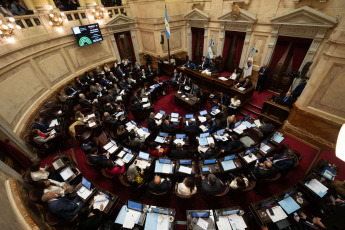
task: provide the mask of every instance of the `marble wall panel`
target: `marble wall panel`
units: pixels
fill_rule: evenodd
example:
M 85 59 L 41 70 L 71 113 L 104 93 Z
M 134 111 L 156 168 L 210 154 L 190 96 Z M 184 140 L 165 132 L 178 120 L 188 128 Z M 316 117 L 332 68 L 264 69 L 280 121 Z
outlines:
M 170 51 L 175 51 L 181 49 L 182 49 L 182 37 L 181 33 L 182 33 L 181 29 L 172 29 L 171 32 L 171 36 L 169 40 L 170 46 Z M 168 51 L 167 39 L 166 38 L 165 32 L 163 32 L 160 34 L 164 36 L 164 38 L 163 53 L 167 53 Z
M 249 47 L 255 46 L 257 51 L 259 52 L 255 52 L 253 58 L 253 65 L 257 67 L 260 67 L 262 64 L 263 59 L 266 52 L 268 37 L 267 35 L 262 35 L 254 34 L 252 39 L 253 41 L 251 45 Z
M 3 120 L 9 124 L 11 128 L 15 128 L 16 124 L 21 117 L 31 105 L 34 102 L 41 96 L 46 89 L 42 83 L 37 76 L 38 74 L 29 62 L 26 62 L 2 74 L 2 79 L 5 79 L 0 82 L 0 108 L 1 106 L 0 115 Z
M 54 51 L 40 56 L 35 59 L 34 60 L 42 73 L 47 79 L 51 86 L 59 81 L 71 74 L 71 70 L 69 69 L 68 65 L 61 52 L 61 50 Z
M 145 31 L 141 31 L 141 33 L 143 48 L 146 52 L 147 51 L 154 53 L 156 53 L 156 48 L 155 43 L 154 34 L 153 32 Z

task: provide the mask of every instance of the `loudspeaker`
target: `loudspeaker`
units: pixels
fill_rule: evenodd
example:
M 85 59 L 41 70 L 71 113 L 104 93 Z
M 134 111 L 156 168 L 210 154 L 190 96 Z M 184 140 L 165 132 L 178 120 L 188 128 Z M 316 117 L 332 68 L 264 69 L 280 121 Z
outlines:
M 161 35 L 161 39 L 160 44 L 164 44 L 164 35 Z

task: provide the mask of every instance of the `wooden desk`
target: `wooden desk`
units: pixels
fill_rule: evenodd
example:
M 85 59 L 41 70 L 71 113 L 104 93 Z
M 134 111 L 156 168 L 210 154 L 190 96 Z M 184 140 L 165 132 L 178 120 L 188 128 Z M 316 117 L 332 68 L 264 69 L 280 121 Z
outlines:
M 192 217 L 192 213 L 197 212 L 210 212 L 210 215 L 208 219 L 202 218 L 209 223 L 208 224 L 207 230 L 216 230 L 216 227 L 214 215 L 212 210 L 186 210 L 187 222 L 187 229 L 200 230 L 204 230 L 198 225 L 197 224 L 198 218 L 196 217 Z
M 234 165 L 235 163 L 236 168 L 228 170 L 224 170 L 223 166 L 221 162 L 223 162 L 225 157 L 223 157 L 219 159 L 218 160 L 223 172 L 232 172 L 238 170 L 242 168 L 242 164 L 241 164 L 239 159 L 237 156 L 233 159 Z
M 265 153 L 265 152 L 261 150 L 261 148 L 259 149 L 259 153 L 264 157 L 271 155 L 276 149 L 276 146 L 272 144 L 269 142 L 267 142 L 266 145 L 267 145 L 271 148 Z
M 186 143 L 183 145 L 188 146 L 189 144 L 189 138 L 187 135 L 185 139 L 182 140 Z M 174 142 L 176 138 L 176 136 L 173 136 L 172 142 L 174 146 L 176 146 L 175 142 Z
M 245 150 L 244 152 L 240 152 L 238 155 L 239 159 L 241 159 L 241 160 L 244 164 L 246 167 L 255 165 L 256 161 L 257 160 L 254 160 L 248 163 L 245 158 Z M 257 153 L 255 149 L 253 152 L 254 152 L 252 158 L 255 154 L 255 156 L 257 159 L 261 159 L 262 157 L 262 156 L 258 151 Z
M 279 205 L 277 201 L 274 197 L 271 197 L 265 200 L 250 204 L 250 210 L 252 213 L 254 217 L 260 225 L 263 224 L 267 224 L 272 222 L 271 218 L 269 216 L 266 211 L 269 207 L 273 207 Z M 264 204 L 268 204 L 266 203 L 271 203 L 268 207 L 264 206 L 265 207 L 261 207 L 263 203 Z
M 297 188 L 291 188 L 280 193 L 274 196 L 278 201 L 279 201 L 283 200 L 285 195 L 288 194 L 289 194 L 292 199 L 302 208 L 303 208 L 309 205 L 309 201 L 304 197 L 302 192 L 299 188 L 295 187 Z
M 207 174 L 211 173 L 209 171 L 205 172 L 202 171 L 202 168 L 205 167 L 209 167 L 212 171 L 212 173 L 216 174 L 221 173 L 223 172 L 221 167 L 220 167 L 218 159 L 217 158 L 216 163 L 212 164 L 208 164 L 204 165 L 202 160 L 199 161 L 199 168 L 200 174 Z
M 103 212 L 106 214 L 111 214 L 115 208 L 119 201 L 119 197 L 117 195 L 105 190 L 101 189 L 99 189 L 95 196 L 102 193 L 108 196 L 109 197 L 109 201 L 106 207 L 105 206 Z M 91 201 L 92 200 L 88 201 L 91 202 Z
M 169 225 L 167 229 L 160 229 L 163 230 L 171 230 L 175 229 L 175 219 L 176 213 L 175 209 L 167 208 L 163 207 L 159 207 L 151 205 L 147 214 L 146 220 L 145 223 L 145 228 L 143 229 L 153 229 L 148 226 L 148 228 L 146 228 L 146 224 L 152 222 L 152 219 L 149 218 L 154 218 L 156 217 L 151 215 L 155 212 L 153 212 L 153 208 L 154 208 L 165 211 L 168 213 L 166 214 L 157 214 L 160 215 L 167 215 L 169 216 Z M 172 220 L 171 222 L 170 220 L 171 218 Z M 158 221 L 156 220 L 155 220 L 156 222 Z
M 239 88 L 231 87 L 229 90 L 229 94 L 228 92 L 229 99 L 234 97 L 236 94 L 238 98 L 241 102 L 241 105 L 243 105 L 247 103 L 251 100 L 252 97 L 254 92 L 255 87 L 254 85 L 249 88 L 244 90 L 243 91 L 238 89 Z
M 199 108 L 199 101 L 195 101 L 186 96 L 187 97 L 181 97 L 184 95 L 181 93 L 176 93 L 174 94 L 175 104 L 178 105 L 179 105 L 187 110 L 193 111 L 197 111 Z M 185 99 L 188 98 L 188 100 Z
M 173 74 L 174 70 L 174 64 L 172 63 L 167 63 L 163 62 L 162 65 L 162 73 L 165 74 L 170 77 Z
M 181 165 L 192 169 L 191 174 L 188 174 L 181 172 L 178 171 L 180 167 L 180 164 L 178 159 L 176 162 L 175 171 L 175 175 L 178 176 L 194 176 L 196 174 L 195 169 L 195 161 L 192 160 L 192 163 L 191 165 Z M 187 160 L 191 160 L 192 159 L 189 159 Z M 188 159 L 184 159 L 186 160 Z
M 262 116 L 266 117 L 271 120 L 276 127 L 280 126 L 287 118 L 289 116 L 290 110 L 288 107 L 281 105 L 278 104 L 268 99 L 264 101 L 264 104 L 261 111 L 260 116 Z

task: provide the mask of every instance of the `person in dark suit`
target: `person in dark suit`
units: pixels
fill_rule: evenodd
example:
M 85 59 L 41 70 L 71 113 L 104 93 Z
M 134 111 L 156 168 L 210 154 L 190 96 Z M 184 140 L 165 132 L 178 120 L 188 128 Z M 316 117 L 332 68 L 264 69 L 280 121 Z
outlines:
M 90 150 L 90 155 L 87 157 L 90 163 L 101 166 L 101 167 L 105 166 L 108 159 L 109 159 L 109 154 L 108 156 L 106 151 L 104 154 L 98 154 L 98 149 L 95 147 Z
M 208 71 L 212 73 L 217 71 L 216 66 L 213 60 L 214 59 L 210 59 L 210 61 L 208 67 Z
M 222 94 L 224 93 L 222 92 L 221 91 L 217 102 L 217 106 L 219 107 L 226 106 L 226 108 L 229 104 L 229 100 L 226 94 Z
M 169 155 L 170 158 L 177 159 L 183 159 L 190 158 L 191 156 L 190 152 L 188 150 L 184 150 L 180 142 L 176 145 L 176 149 L 171 150 L 170 154 Z
M 60 217 L 66 221 L 71 221 L 82 208 L 84 207 L 85 203 L 82 202 L 78 196 L 72 200 L 71 200 L 66 196 L 61 197 L 57 198 L 55 192 L 47 192 L 42 196 L 42 200 L 43 202 L 47 202 L 49 210 L 54 214 L 55 214 Z
M 110 83 L 110 82 L 106 77 L 106 75 L 103 75 L 101 82 L 101 84 L 103 87 L 107 87 Z
M 79 90 L 83 88 L 84 84 L 83 81 L 82 83 L 78 77 L 75 77 L 75 84 L 76 86 Z
M 133 101 L 135 102 L 128 106 L 131 108 L 136 110 L 140 112 L 144 112 L 145 111 L 142 105 L 143 104 L 138 103 L 138 101 Z
M 108 90 L 108 94 L 106 98 L 108 103 L 109 103 L 113 106 L 116 106 L 116 102 L 114 101 L 116 101 L 116 97 L 114 95 L 112 90 Z
M 189 60 L 188 62 L 184 64 L 186 67 L 195 67 L 195 64 Z
M 241 142 L 236 134 L 233 135 L 231 135 L 229 139 L 226 143 L 222 144 L 219 145 L 219 146 L 222 150 L 223 148 L 225 153 L 230 153 L 231 151 L 236 149 L 240 147 L 242 143 Z
M 118 79 L 122 79 L 125 75 L 125 71 L 122 70 L 120 65 L 118 65 L 117 69 L 117 73 L 116 71 L 118 78 Z
M 250 78 L 248 77 L 247 77 L 239 83 L 237 85 L 238 87 L 242 87 L 246 89 L 250 88 L 252 86 L 252 82 Z
M 256 89 L 254 90 L 259 91 L 259 93 L 261 93 L 263 89 L 265 82 L 270 71 L 270 68 L 266 65 L 265 65 L 261 67 L 258 73 L 259 74 L 257 83 L 256 88 Z
M 77 90 L 74 89 L 72 85 L 73 84 L 68 84 L 66 88 L 65 89 L 65 93 L 70 96 L 70 95 L 74 94 Z
M 265 163 L 259 163 L 261 164 L 256 163 L 254 167 L 253 172 L 254 175 L 257 180 L 264 179 L 269 179 L 273 178 L 276 174 L 277 173 L 275 168 L 273 167 L 272 166 L 272 162 L 268 161 L 263 162 Z
M 212 143 L 208 146 L 210 147 L 205 151 L 207 152 L 202 152 L 199 148 L 198 151 L 202 159 L 206 159 L 214 157 L 220 152 L 224 152 L 224 150 L 219 150 L 218 147 L 216 147 L 214 143 Z
M 274 127 L 273 126 L 271 123 L 268 122 L 270 122 L 268 118 L 264 118 L 262 121 L 262 125 L 258 128 L 263 132 L 263 134 L 265 137 L 272 133 Z
M 100 205 L 100 209 L 95 209 L 89 210 L 92 208 L 94 201 L 92 201 L 90 206 L 88 207 L 83 207 L 78 214 L 79 224 L 79 229 L 88 230 L 98 230 L 99 228 L 105 220 L 105 216 L 106 217 L 103 211 L 104 209 L 104 205 L 102 204 Z
M 184 130 L 188 132 L 198 132 L 199 128 L 198 130 L 198 126 L 196 122 L 191 120 L 191 119 L 188 120 L 188 124 L 187 125 L 187 120 L 185 126 L 184 125 Z
M 227 132 L 230 129 L 234 129 L 234 124 L 235 126 L 236 120 L 235 115 L 230 115 L 232 116 L 229 116 L 220 120 L 219 124 L 219 128 L 222 129 L 226 129 Z
M 152 65 L 148 65 L 147 70 L 148 71 L 146 71 L 148 75 L 153 76 L 154 75 L 154 71 L 151 66 Z
M 201 178 L 202 190 L 208 195 L 215 195 L 221 192 L 222 192 L 223 188 L 221 183 L 217 177 L 213 174 L 211 168 L 210 171 L 210 175 L 209 173 L 206 179 L 206 176 L 203 174 L 201 174 Z
M 286 95 L 282 94 L 281 93 L 280 98 L 281 100 L 279 104 L 286 106 L 290 108 L 291 108 L 294 102 L 294 100 L 291 95 L 293 94 L 289 91 L 285 94 Z
M 145 80 L 147 76 L 146 71 L 145 73 L 145 69 L 142 69 L 139 75 L 140 79 L 141 80 Z
M 298 86 L 293 90 L 292 95 L 293 98 L 296 99 L 300 96 L 304 89 L 307 83 L 305 79 L 301 79 L 301 80 Z
M 43 133 L 47 133 L 49 130 L 49 126 L 45 121 L 44 123 L 43 118 L 35 118 L 33 125 L 33 129 L 37 129 L 41 131 Z
M 150 181 L 148 184 L 148 188 L 151 192 L 158 193 L 162 193 L 170 190 L 171 188 L 171 182 L 169 178 L 163 179 L 160 176 L 156 175 L 155 174 L 154 180 Z
M 199 91 L 199 87 L 193 82 L 192 81 L 191 91 L 190 89 L 190 94 L 191 96 L 195 96 L 198 95 Z
M 86 99 L 84 94 L 79 94 L 80 99 L 79 102 L 80 103 L 82 107 L 87 108 L 92 108 L 93 106 L 97 101 L 97 99 L 95 99 L 95 100 L 91 102 L 90 100 Z
M 128 89 L 130 87 L 127 83 L 124 77 L 119 84 L 120 87 L 124 90 L 124 89 Z
M 114 131 L 117 127 L 118 123 L 117 119 L 114 118 L 110 116 L 111 115 L 107 112 L 104 112 L 104 118 L 103 118 L 106 129 L 107 127 L 109 130 L 113 130 Z
M 199 93 L 197 95 L 198 100 L 200 104 L 200 108 L 204 108 L 206 106 L 207 100 L 207 95 L 205 94 L 203 89 L 200 89 Z
M 273 164 L 273 167 L 277 169 L 282 172 L 284 172 L 288 170 L 293 168 L 295 163 L 294 152 L 294 151 L 290 149 L 286 149 L 283 153 L 277 154 L 272 157 L 269 157 Z
M 151 112 L 147 122 L 148 126 L 149 129 L 153 131 L 158 131 L 160 127 L 161 124 L 157 124 L 154 118 L 155 115 L 154 112 Z
M 179 129 L 176 127 L 171 123 L 170 123 L 168 119 L 165 119 L 161 127 L 162 129 L 162 131 L 170 133 L 177 132 Z
M 207 68 L 209 63 L 208 62 L 206 58 L 207 57 L 203 57 L 201 64 L 202 65 L 200 65 L 203 70 Z
M 116 103 L 114 107 L 109 103 L 105 103 L 103 106 L 103 110 L 104 112 L 108 112 L 110 114 L 114 114 L 116 112 L 116 108 L 117 104 Z
M 139 62 L 135 62 L 134 69 L 135 72 L 139 72 L 141 70 L 141 66 L 137 63 Z
M 143 102 L 141 100 L 138 96 L 138 95 L 137 91 L 134 91 L 132 98 L 132 102 L 133 104 L 136 100 L 139 104 Z
M 92 80 L 88 72 L 85 72 L 81 79 L 80 79 L 82 83 L 87 84 L 91 84 L 92 82 Z

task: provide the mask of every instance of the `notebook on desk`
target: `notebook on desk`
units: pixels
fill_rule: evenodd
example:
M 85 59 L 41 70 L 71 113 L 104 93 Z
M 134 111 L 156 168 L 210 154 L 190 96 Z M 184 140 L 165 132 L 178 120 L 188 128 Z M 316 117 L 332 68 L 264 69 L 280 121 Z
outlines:
M 62 160 L 61 159 L 59 159 L 55 161 L 54 160 L 53 165 L 54 169 L 57 170 L 62 167 L 64 166 L 64 164 Z

